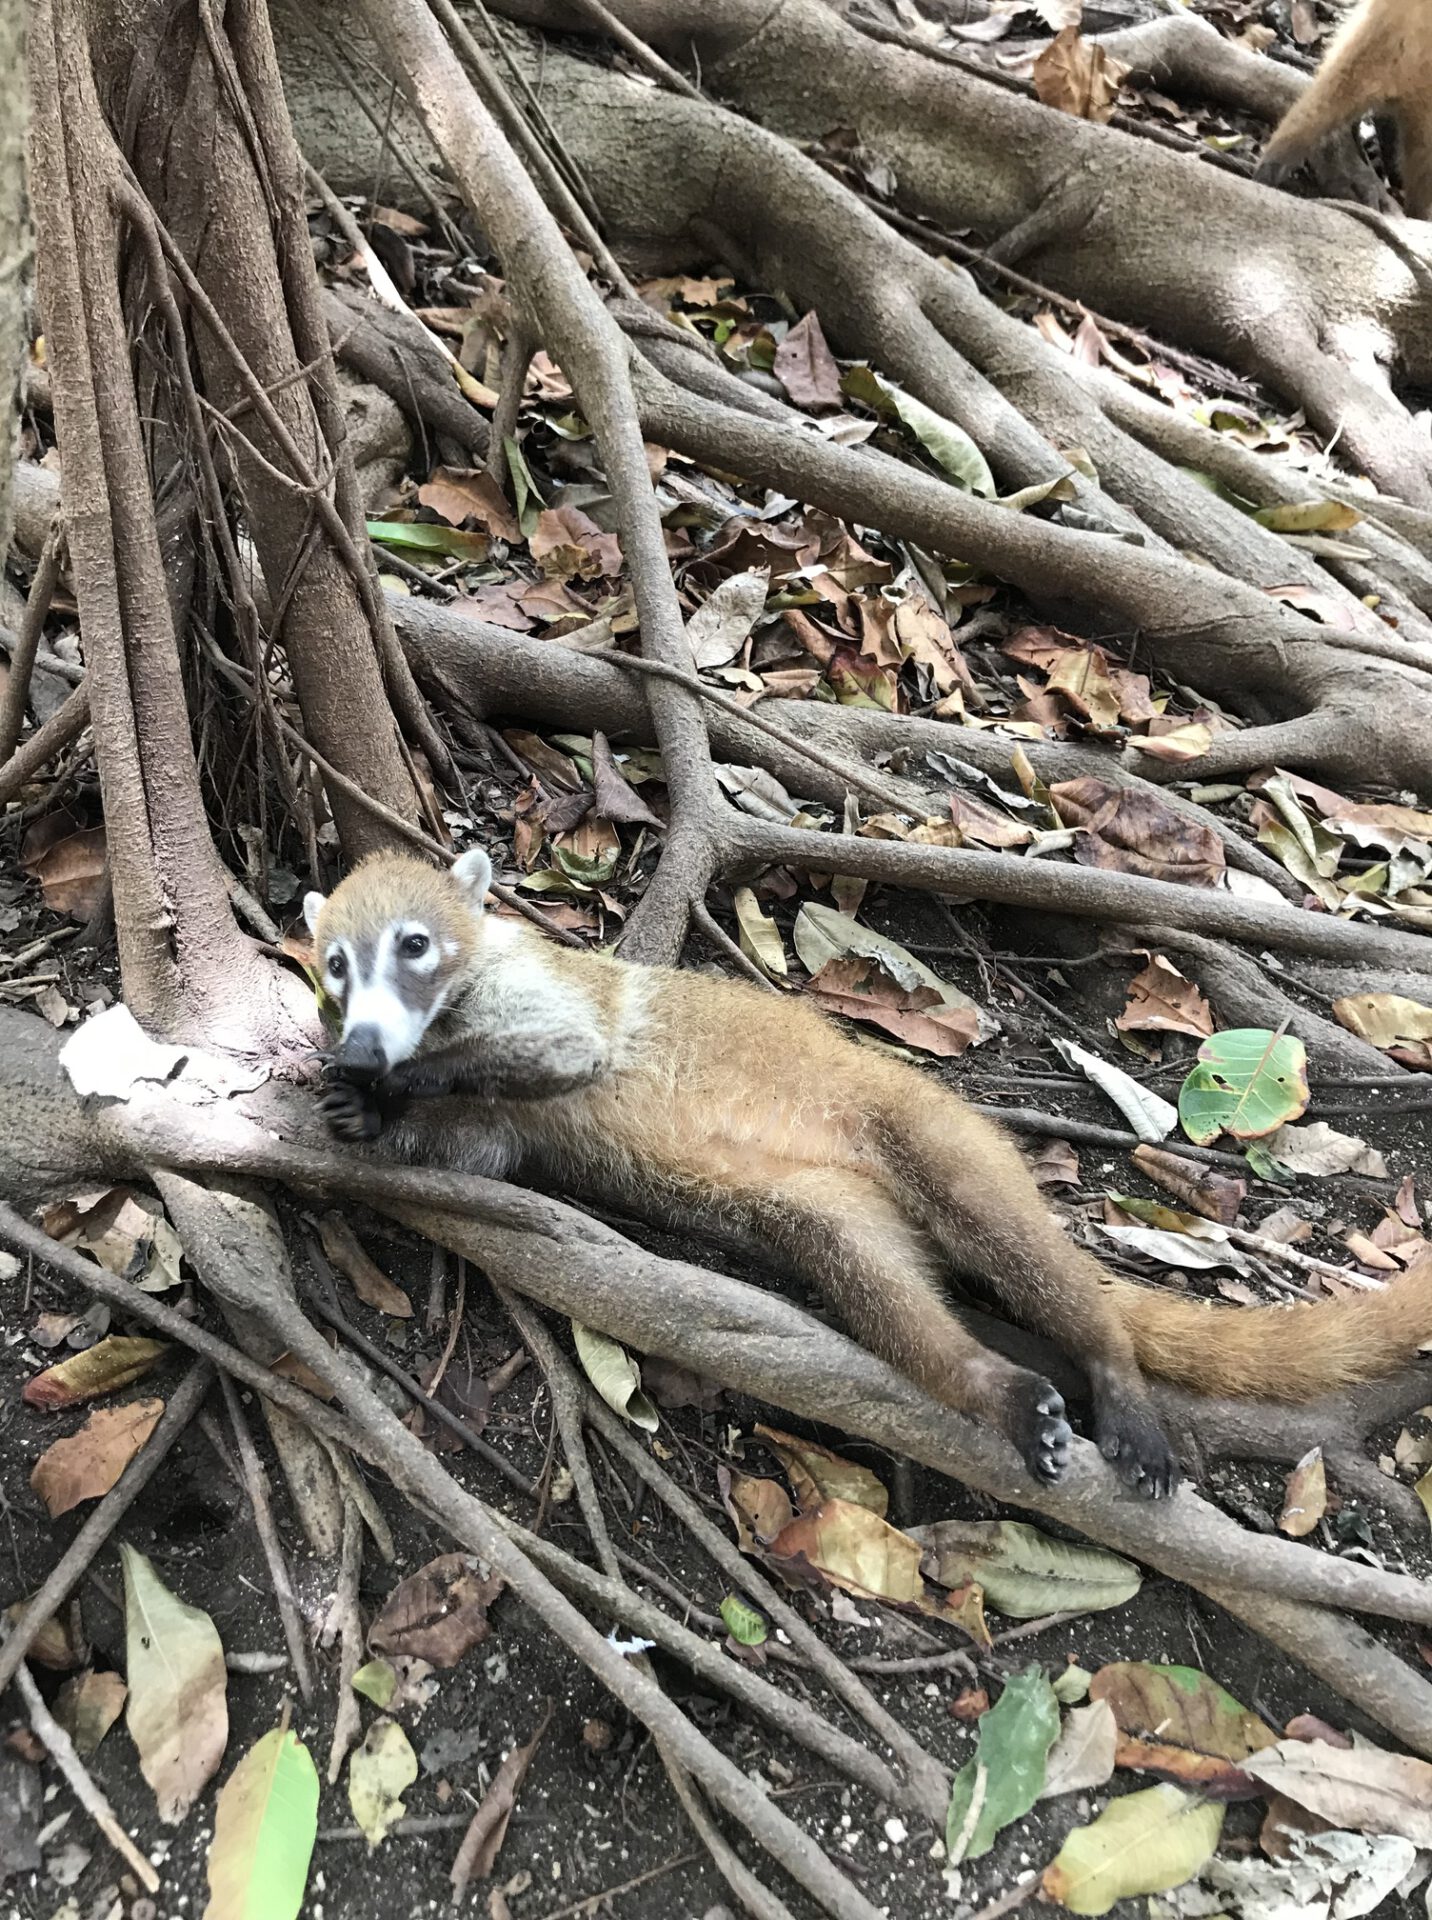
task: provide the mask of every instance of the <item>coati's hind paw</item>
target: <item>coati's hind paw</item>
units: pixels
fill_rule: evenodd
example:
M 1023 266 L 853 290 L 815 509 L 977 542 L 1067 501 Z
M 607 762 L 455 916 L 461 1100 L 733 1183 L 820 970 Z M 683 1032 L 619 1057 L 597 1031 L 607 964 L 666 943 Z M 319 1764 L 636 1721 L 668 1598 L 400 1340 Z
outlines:
M 319 1109 L 328 1128 L 337 1138 L 352 1142 L 375 1140 L 382 1131 L 382 1114 L 378 1103 L 370 1090 L 347 1081 L 336 1081 L 323 1091 L 319 1101 Z
M 1171 1496 L 1181 1477 L 1178 1460 L 1154 1413 L 1146 1406 L 1136 1401 L 1101 1398 L 1096 1414 L 1095 1439 L 1104 1457 L 1113 1463 L 1117 1474 L 1135 1492 L 1147 1498 L 1162 1499 Z
M 1062 1397 L 1049 1381 L 1033 1375 L 1022 1375 L 1017 1384 L 1011 1387 L 1007 1407 L 1007 1432 L 1033 1478 L 1044 1484 L 1053 1484 L 1062 1478 L 1067 1468 L 1072 1437 Z

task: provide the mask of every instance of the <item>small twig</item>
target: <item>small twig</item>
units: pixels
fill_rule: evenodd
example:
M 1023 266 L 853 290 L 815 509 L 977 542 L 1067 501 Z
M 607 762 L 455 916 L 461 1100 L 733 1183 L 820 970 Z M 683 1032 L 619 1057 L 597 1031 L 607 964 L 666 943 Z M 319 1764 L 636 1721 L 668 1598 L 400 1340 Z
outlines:
M 15 1682 L 28 1713 L 32 1729 L 58 1767 L 77 1800 L 115 1850 L 149 1893 L 157 1892 L 161 1883 L 158 1873 L 126 1833 L 110 1805 L 83 1764 L 71 1740 L 47 1708 L 38 1687 L 23 1663 L 14 1674 Z
M 337 1782 L 345 1756 L 361 1734 L 361 1712 L 351 1682 L 362 1660 L 363 1636 L 359 1596 L 363 1554 L 363 1523 L 358 1509 L 352 1498 L 343 1500 L 343 1528 L 338 1583 L 329 1616 L 330 1631 L 335 1625 L 339 1646 L 335 1717 L 326 1774 L 330 1785 Z
M 537 1920 L 580 1920 L 580 1916 L 591 1916 L 600 1907 L 622 1895 L 635 1890 L 686 1866 L 698 1863 L 703 1856 L 694 1850 L 670 1858 L 654 1867 L 615 1885 L 567 1903 L 540 1916 Z
M 46 765 L 75 741 L 88 725 L 90 719 L 88 686 L 83 682 L 74 689 L 57 710 L 0 764 L 0 804 L 7 802 L 42 772 Z
M 315 1681 L 302 1620 L 294 1594 L 286 1557 L 274 1520 L 267 1473 L 258 1453 L 233 1380 L 226 1374 L 221 1375 L 220 1384 L 237 1447 L 239 1468 L 268 1570 L 299 1692 L 305 1704 L 312 1700 Z
M 1031 1872 L 1029 1877 L 1022 1885 L 1018 1885 L 1000 1894 L 971 1916 L 969 1920 L 1002 1920 L 1002 1916 L 1014 1911 L 1023 1905 L 1039 1891 L 1041 1883 L 1040 1875 L 1036 1872 Z
M 387 1837 L 418 1838 L 464 1829 L 471 1823 L 470 1811 L 451 1814 L 404 1817 L 385 1829 Z M 315 1841 L 325 1844 L 363 1841 L 371 1846 L 371 1836 L 363 1829 L 355 1825 L 341 1825 L 318 1830 Z
M 515 434 L 534 344 L 522 317 L 517 315 L 514 320 L 501 354 L 498 404 L 492 413 L 487 470 L 488 476 L 499 490 L 505 494 L 508 482 L 507 440 Z
M 170 1396 L 158 1423 L 139 1453 L 131 1460 L 117 1482 L 90 1512 L 63 1555 L 17 1617 L 0 1647 L 0 1694 L 19 1669 L 39 1630 L 49 1621 L 84 1574 L 138 1494 L 151 1479 L 198 1410 L 214 1375 L 208 1359 L 196 1360 Z
M 0 697 L 0 767 L 8 761 L 19 740 L 28 703 L 32 674 L 44 627 L 61 571 L 64 542 L 62 523 L 57 516 L 47 532 L 33 575 L 20 626 L 10 656 L 8 677 Z

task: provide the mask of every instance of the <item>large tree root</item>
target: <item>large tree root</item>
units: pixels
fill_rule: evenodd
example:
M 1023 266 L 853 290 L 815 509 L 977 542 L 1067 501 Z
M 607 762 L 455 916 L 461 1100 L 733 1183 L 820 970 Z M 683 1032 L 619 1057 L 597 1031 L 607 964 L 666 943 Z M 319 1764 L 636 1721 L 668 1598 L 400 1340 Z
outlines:
M 0 1194 L 24 1201 L 102 1169 L 109 1177 L 139 1177 L 153 1165 L 209 1171 L 226 1179 L 281 1178 L 312 1194 L 357 1194 L 482 1265 L 497 1280 L 629 1342 L 797 1413 L 876 1440 L 990 1494 L 1042 1512 L 1199 1587 L 1238 1584 L 1256 1614 L 1256 1593 L 1277 1592 L 1284 1602 L 1355 1609 L 1432 1622 L 1432 1600 L 1418 1583 L 1243 1532 L 1185 1488 L 1171 1504 L 1153 1506 L 1119 1498 L 1107 1468 L 1092 1447 L 1077 1444 L 1069 1480 L 1052 1489 L 1032 1488 L 1003 1440 L 933 1403 L 882 1363 L 781 1300 L 683 1262 L 664 1261 L 560 1203 L 491 1182 L 426 1170 L 394 1169 L 302 1145 L 313 1132 L 310 1102 L 271 1086 L 219 1108 L 191 1105 L 198 1058 L 169 1087 L 139 1086 L 128 1101 L 85 1105 L 73 1097 L 55 1062 L 55 1039 L 28 1015 L 1 1019 L 0 1086 L 20 1122 L 0 1161 Z M 1432 1688 L 1408 1675 L 1394 1702 L 1382 1701 L 1378 1713 L 1399 1737 L 1432 1753 Z M 291 1304 L 279 1328 L 271 1300 L 264 1308 L 270 1326 L 321 1375 L 333 1356 L 316 1337 L 298 1346 Z M 202 1247 L 189 1251 L 209 1278 Z

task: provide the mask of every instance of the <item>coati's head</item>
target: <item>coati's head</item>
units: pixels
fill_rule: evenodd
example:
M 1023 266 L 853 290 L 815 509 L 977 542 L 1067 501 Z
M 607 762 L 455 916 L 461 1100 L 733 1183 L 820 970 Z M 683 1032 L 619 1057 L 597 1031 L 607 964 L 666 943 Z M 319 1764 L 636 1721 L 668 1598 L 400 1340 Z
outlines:
M 334 1061 L 351 1075 L 379 1077 L 413 1055 L 475 955 L 480 919 L 492 869 L 487 853 L 474 847 L 443 871 L 414 856 L 382 853 L 363 860 L 329 897 L 312 891 L 304 899 L 304 916 L 314 940 L 316 963 L 325 990 L 342 1010 L 342 1029 Z

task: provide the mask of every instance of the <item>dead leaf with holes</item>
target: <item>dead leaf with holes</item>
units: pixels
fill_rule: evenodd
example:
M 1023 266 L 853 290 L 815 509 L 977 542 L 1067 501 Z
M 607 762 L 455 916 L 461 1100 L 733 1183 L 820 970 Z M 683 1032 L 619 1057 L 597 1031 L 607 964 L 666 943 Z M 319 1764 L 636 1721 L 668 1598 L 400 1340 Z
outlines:
M 1044 105 L 1095 123 L 1107 123 L 1115 110 L 1120 87 L 1130 68 L 1110 56 L 1104 48 L 1084 39 L 1076 25 L 1064 26 L 1033 63 L 1032 78 L 1037 96 Z
M 1211 1009 L 1196 985 L 1185 977 L 1162 955 L 1153 955 L 1146 967 L 1130 982 L 1127 1005 L 1114 1021 L 1119 1031 L 1160 1031 L 1179 1032 L 1202 1038 L 1210 1036 L 1214 1029 Z
M 437 1668 L 450 1669 L 491 1633 L 487 1610 L 505 1585 L 500 1576 L 488 1574 L 476 1556 L 460 1553 L 443 1554 L 397 1585 L 368 1630 L 368 1646 L 375 1653 L 416 1657 Z

